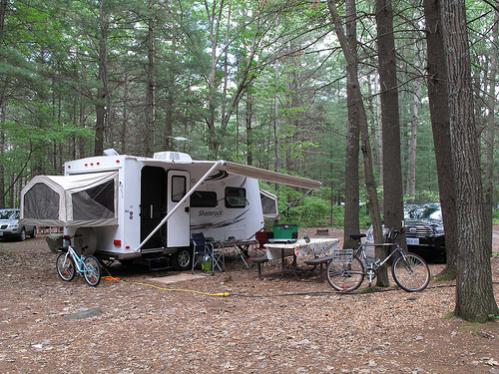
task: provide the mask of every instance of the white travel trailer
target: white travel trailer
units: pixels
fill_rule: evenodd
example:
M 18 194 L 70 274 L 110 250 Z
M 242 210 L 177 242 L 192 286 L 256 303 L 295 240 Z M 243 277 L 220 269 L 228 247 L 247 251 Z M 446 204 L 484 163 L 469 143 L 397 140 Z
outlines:
M 79 247 L 88 246 L 86 252 L 109 258 L 117 259 L 123 262 L 143 257 L 172 256 L 176 266 L 188 269 L 191 255 L 190 244 L 191 234 L 201 232 L 206 236 L 219 241 L 252 239 L 257 231 L 264 227 L 264 215 L 277 217 L 277 199 L 271 193 L 259 190 L 258 179 L 308 189 L 319 188 L 319 182 L 225 161 L 195 161 L 187 154 L 175 152 L 165 152 L 155 153 L 153 158 L 148 158 L 120 155 L 115 152 L 105 152 L 109 155 L 66 162 L 64 166 L 64 176 L 36 176 L 26 185 L 21 194 L 21 218 L 27 223 L 42 226 L 64 226 L 64 234 L 78 237 Z

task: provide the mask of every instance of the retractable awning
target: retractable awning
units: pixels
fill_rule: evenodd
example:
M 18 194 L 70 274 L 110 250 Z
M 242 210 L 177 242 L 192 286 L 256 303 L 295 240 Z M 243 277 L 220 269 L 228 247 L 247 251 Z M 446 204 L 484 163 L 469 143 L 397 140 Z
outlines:
M 311 179 L 293 176 L 288 175 L 255 167 L 246 165 L 239 164 L 227 161 L 222 161 L 222 165 L 218 169 L 223 170 L 230 174 L 235 174 L 257 179 L 273 183 L 282 184 L 294 187 L 308 189 L 316 189 L 320 188 L 321 184 L 320 182 Z
M 269 182 L 287 185 L 299 188 L 310 189 L 316 189 L 322 186 L 320 182 L 306 178 L 292 176 L 254 167 L 221 160 L 213 162 L 209 161 L 179 162 L 174 163 L 181 165 L 199 165 L 208 166 L 208 170 L 203 175 L 191 188 L 176 205 L 162 220 L 139 245 L 135 250 L 139 250 L 168 220 L 196 190 L 200 185 L 204 182 L 214 173 L 220 171 L 224 171 L 230 174 L 235 174 Z

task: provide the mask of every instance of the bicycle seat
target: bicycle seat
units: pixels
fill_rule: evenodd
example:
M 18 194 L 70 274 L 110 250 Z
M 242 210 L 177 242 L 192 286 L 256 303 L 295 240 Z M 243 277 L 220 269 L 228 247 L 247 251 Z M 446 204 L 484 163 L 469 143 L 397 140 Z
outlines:
M 354 235 L 350 235 L 350 238 L 353 240 L 359 240 L 364 237 L 366 237 L 366 234 L 352 234 Z

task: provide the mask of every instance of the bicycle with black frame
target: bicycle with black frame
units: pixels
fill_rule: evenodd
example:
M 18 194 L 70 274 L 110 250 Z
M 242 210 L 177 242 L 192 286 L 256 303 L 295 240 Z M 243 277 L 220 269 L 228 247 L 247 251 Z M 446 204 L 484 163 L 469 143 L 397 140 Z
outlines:
M 430 279 L 430 272 L 427 264 L 421 257 L 413 253 L 407 251 L 400 247 L 396 240 L 400 234 L 404 232 L 403 230 L 390 230 L 388 236 L 388 243 L 373 243 L 361 242 L 357 249 L 350 249 L 338 250 L 333 253 L 333 259 L 329 262 L 326 274 L 329 284 L 336 290 L 344 293 L 356 290 L 362 283 L 366 276 L 370 287 L 375 279 L 380 268 L 393 258 L 391 269 L 392 276 L 397 285 L 402 289 L 408 292 L 416 292 L 424 290 L 428 286 Z M 389 254 L 383 259 L 375 258 L 371 260 L 366 253 L 367 246 L 386 246 L 390 248 Z M 359 240 L 367 235 L 364 234 L 349 236 L 354 240 Z

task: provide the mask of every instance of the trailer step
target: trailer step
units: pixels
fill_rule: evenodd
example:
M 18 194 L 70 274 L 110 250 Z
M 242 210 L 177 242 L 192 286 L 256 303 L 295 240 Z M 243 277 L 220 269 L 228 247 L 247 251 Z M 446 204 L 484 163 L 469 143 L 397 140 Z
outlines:
M 144 258 L 143 260 L 144 264 L 148 267 L 148 270 L 152 272 L 169 270 L 173 269 L 173 267 L 170 262 L 170 258 L 168 257 L 158 257 L 156 258 Z

